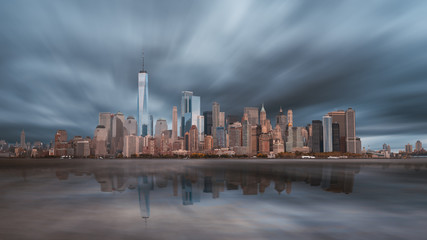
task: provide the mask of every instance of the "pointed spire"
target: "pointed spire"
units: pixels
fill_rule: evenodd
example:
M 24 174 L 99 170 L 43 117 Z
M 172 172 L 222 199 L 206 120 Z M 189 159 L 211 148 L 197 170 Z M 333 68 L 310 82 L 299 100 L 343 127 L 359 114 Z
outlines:
M 283 113 L 283 110 L 281 106 L 280 105 L 280 109 L 279 112 L 282 113 Z
M 144 72 L 145 71 L 144 68 L 144 50 L 142 53 L 142 71 Z
M 261 112 L 265 112 L 264 104 L 262 104 Z

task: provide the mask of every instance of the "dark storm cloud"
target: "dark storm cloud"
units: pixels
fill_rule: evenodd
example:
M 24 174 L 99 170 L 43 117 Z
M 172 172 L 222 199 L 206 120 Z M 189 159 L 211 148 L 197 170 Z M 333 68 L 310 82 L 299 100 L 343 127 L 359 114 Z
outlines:
M 414 142 L 419 138 L 427 142 L 426 90 L 427 32 L 425 12 L 427 5 L 424 1 L 374 1 L 361 3 L 356 1 L 214 1 L 4 1 L 0 5 L 0 137 L 15 143 L 21 129 L 25 129 L 31 141 L 39 139 L 46 141 L 52 138 L 57 128 L 68 129 L 70 135 L 92 136 L 99 112 L 105 111 L 114 112 L 121 111 L 128 115 L 136 115 L 137 73 L 141 68 L 141 51 L 145 52 L 145 66 L 150 75 L 150 109 L 154 116 L 170 119 L 172 105 L 179 106 L 181 90 L 191 90 L 202 97 L 202 110 L 209 110 L 212 102 L 216 100 L 227 114 L 240 114 L 244 106 L 258 106 L 265 103 L 269 117 L 274 117 L 280 106 L 293 109 L 295 122 L 302 126 L 330 111 L 354 107 L 357 113 L 358 135 L 362 137 L 363 145 L 379 146 L 384 141 L 394 144 L 397 149 L 406 141 Z

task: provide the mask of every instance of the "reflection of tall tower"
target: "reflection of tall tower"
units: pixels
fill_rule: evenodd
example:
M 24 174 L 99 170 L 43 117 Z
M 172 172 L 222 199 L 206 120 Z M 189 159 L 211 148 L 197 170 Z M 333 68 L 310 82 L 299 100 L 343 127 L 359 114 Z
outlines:
M 154 189 L 153 181 L 153 177 L 151 176 L 139 176 L 138 179 L 138 189 L 139 199 L 140 211 L 141 217 L 145 219 L 146 221 L 150 216 L 150 209 L 149 192 Z
M 137 108 L 138 114 L 137 118 L 138 124 L 138 135 L 140 135 L 144 136 L 152 134 L 152 127 L 150 123 L 150 118 L 148 110 L 148 75 L 147 71 L 144 70 L 144 57 L 143 55 L 143 60 L 142 69 L 138 74 L 138 93 Z

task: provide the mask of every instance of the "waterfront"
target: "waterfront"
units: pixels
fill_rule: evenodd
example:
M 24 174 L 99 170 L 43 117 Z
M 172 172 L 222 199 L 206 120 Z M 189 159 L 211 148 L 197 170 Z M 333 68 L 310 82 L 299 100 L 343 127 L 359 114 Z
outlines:
M 2 159 L 0 163 L 0 181 L 2 192 L 0 196 L 0 239 L 7 239 L 232 239 L 373 239 L 422 239 L 427 232 L 424 226 L 427 219 L 427 159 L 399 160 L 318 160 L 314 161 L 294 160 L 202 160 L 125 160 L 119 159 L 111 160 L 73 159 L 69 160 L 47 159 L 34 160 Z

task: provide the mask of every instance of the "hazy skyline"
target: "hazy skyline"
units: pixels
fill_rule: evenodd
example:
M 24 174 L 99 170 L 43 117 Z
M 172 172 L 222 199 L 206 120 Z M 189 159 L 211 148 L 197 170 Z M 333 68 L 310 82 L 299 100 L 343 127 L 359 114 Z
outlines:
M 4 1 L 0 3 L 0 138 L 13 143 L 19 140 L 21 130 L 25 129 L 29 141 L 40 140 L 45 141 L 52 140 L 57 129 L 66 129 L 71 137 L 75 135 L 92 136 L 98 121 L 98 112 L 121 112 L 136 117 L 138 72 L 142 67 L 142 49 L 145 53 L 145 67 L 149 74 L 150 112 L 157 118 L 166 118 L 170 127 L 173 105 L 179 106 L 181 91 L 189 90 L 201 97 L 202 111 L 210 110 L 213 101 L 220 103 L 225 114 L 242 114 L 244 106 L 260 106 L 264 102 L 268 117 L 273 119 L 281 105 L 284 109 L 293 108 L 295 126 L 303 126 L 331 111 L 351 107 L 356 110 L 357 135 L 362 138 L 362 145 L 380 149 L 384 141 L 395 148 L 403 148 L 406 143 L 414 144 L 417 139 L 427 143 L 427 114 L 424 110 L 427 99 L 427 72 L 425 65 L 427 58 L 427 29 L 425 25 L 427 1 L 387 1 L 349 1 L 214 1 Z

